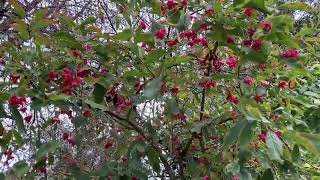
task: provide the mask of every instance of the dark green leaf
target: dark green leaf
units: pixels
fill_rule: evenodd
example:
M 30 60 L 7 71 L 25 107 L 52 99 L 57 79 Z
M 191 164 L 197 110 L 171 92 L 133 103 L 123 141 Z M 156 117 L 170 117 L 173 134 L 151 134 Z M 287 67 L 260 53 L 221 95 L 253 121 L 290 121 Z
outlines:
M 28 174 L 29 169 L 30 169 L 27 163 L 25 162 L 27 161 L 19 161 L 21 162 L 17 162 L 13 167 L 15 174 L 19 177 L 23 177 L 27 172 Z
M 147 152 L 146 150 L 146 155 L 147 155 L 149 162 L 150 160 L 151 166 L 152 166 L 154 171 L 159 173 L 160 171 L 160 162 L 159 155 L 156 151 L 151 148 L 148 148 Z
M 181 16 L 180 11 L 177 11 L 173 10 L 171 11 L 170 11 L 168 15 L 169 15 L 170 22 L 174 24 L 177 24 L 180 19 L 180 14 Z
M 98 83 L 96 83 L 93 91 L 92 94 L 94 98 L 94 101 L 99 104 L 103 102 L 105 94 L 106 94 L 106 88 L 100 84 Z
M 181 32 L 185 30 L 188 26 L 190 22 L 189 21 L 189 16 L 185 15 L 184 16 L 180 16 L 180 18 L 179 23 L 178 21 L 176 28 L 177 26 L 178 31 Z
M 232 127 L 226 135 L 225 135 L 223 143 L 225 148 L 226 147 L 227 147 L 236 142 L 240 134 L 240 133 L 244 127 L 248 124 L 247 120 L 240 120 L 242 121 L 238 121 L 236 125 Z
M 148 54 L 146 58 L 146 63 L 148 64 L 158 61 L 160 57 L 161 57 L 166 54 L 166 51 L 161 49 L 156 49 L 158 50 L 155 50 Z
M 42 144 L 35 155 L 35 160 L 38 161 L 42 159 L 44 157 L 49 153 L 51 153 L 55 152 L 55 150 L 61 146 L 61 143 L 57 141 L 50 141 L 52 142 L 48 142 L 44 144 Z
M 275 133 L 268 131 L 267 134 L 266 144 L 268 148 L 268 150 L 270 157 L 272 160 L 276 160 L 281 162 L 282 161 L 281 157 L 283 153 L 283 145 L 281 141 Z
M 15 130 L 13 130 L 13 133 L 16 143 L 21 146 L 22 145 L 24 144 L 24 141 L 21 135 Z
M 92 17 L 89 17 L 80 24 L 80 27 L 83 27 L 87 25 L 92 24 L 96 22 L 96 18 L 91 16 Z
M 12 115 L 13 120 L 15 121 L 18 128 L 18 130 L 20 133 L 24 133 L 25 132 L 24 121 L 22 116 L 16 107 L 10 107 L 10 108 Z
M 291 153 L 292 161 L 294 162 L 298 162 L 300 159 L 300 153 L 299 146 L 296 144 L 295 144 L 293 149 Z
M 4 109 L 3 105 L 1 103 L 0 106 L 0 118 L 4 118 L 8 117 L 8 116 L 5 110 Z
M 242 146 L 246 146 L 251 140 L 253 135 L 253 131 L 252 129 L 255 124 L 255 122 L 251 122 L 253 123 L 247 123 L 244 128 L 243 128 L 239 137 L 239 144 Z
M 274 177 L 273 173 L 271 169 L 267 169 L 263 174 L 262 178 L 259 180 L 273 180 L 274 178 Z
M 10 96 L 10 94 L 8 93 L 0 93 L 0 103 L 4 103 Z
M 102 110 L 106 110 L 107 108 L 107 107 L 101 104 L 98 104 L 93 101 L 87 100 L 84 102 L 89 105 L 93 108 L 99 109 Z

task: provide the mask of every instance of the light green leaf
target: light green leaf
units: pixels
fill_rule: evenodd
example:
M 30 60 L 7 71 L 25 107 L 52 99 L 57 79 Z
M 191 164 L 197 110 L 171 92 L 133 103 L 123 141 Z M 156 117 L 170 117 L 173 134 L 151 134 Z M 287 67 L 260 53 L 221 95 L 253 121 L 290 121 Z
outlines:
M 309 37 L 305 38 L 306 41 L 309 42 L 320 42 L 320 37 Z
M 309 12 L 315 12 L 316 10 L 310 6 L 305 3 L 301 2 L 295 2 L 293 3 L 286 3 L 279 6 L 279 9 L 284 9 L 295 10 L 299 10 Z
M 233 2 L 233 6 L 236 7 L 245 7 L 243 8 L 249 7 L 253 8 L 261 12 L 268 14 L 270 14 L 270 11 L 266 8 L 264 0 L 234 0 Z
M 133 35 L 131 30 L 130 29 L 126 29 L 116 35 L 115 38 L 122 41 L 128 41 Z
M 24 21 L 18 19 L 17 18 L 16 23 L 12 24 L 11 26 L 16 30 L 23 40 L 28 40 L 30 38 L 28 30 L 28 26 L 27 25 Z
M 170 67 L 174 65 L 182 64 L 183 63 L 187 63 L 189 62 L 191 58 L 188 56 L 177 56 L 179 57 L 175 57 L 168 59 L 165 60 L 164 64 L 166 67 Z
M 160 86 L 162 81 L 162 77 L 159 77 L 154 79 L 149 83 L 148 83 L 144 90 L 143 96 L 148 99 L 152 99 L 156 97 L 159 94 L 160 90 Z
M 67 100 L 71 97 L 70 96 L 59 94 L 61 95 L 55 94 L 50 94 L 46 97 L 48 97 L 48 100 L 54 101 L 58 101 Z
M 246 169 L 241 168 L 240 172 L 236 174 L 238 176 L 239 180 L 253 180 L 251 173 Z
M 49 19 L 44 19 L 40 20 L 34 24 L 31 28 L 32 31 L 34 32 L 46 27 L 53 24 L 53 21 Z
M 148 75 L 149 74 L 139 70 L 129 70 L 131 71 L 127 71 L 122 75 L 125 77 L 143 77 Z
M 239 166 L 238 162 L 233 162 L 229 163 L 226 167 L 226 172 L 229 173 L 235 174 L 240 172 L 240 164 Z
M 57 40 L 58 43 L 62 46 L 72 48 L 78 49 L 82 49 L 82 47 L 80 43 L 76 40 L 74 36 L 67 32 L 60 31 L 60 32 L 55 33 L 53 36 L 55 40 Z
M 13 6 L 15 11 L 19 16 L 20 18 L 24 18 L 26 17 L 26 13 L 22 6 L 20 4 L 17 0 L 10 0 L 9 3 Z

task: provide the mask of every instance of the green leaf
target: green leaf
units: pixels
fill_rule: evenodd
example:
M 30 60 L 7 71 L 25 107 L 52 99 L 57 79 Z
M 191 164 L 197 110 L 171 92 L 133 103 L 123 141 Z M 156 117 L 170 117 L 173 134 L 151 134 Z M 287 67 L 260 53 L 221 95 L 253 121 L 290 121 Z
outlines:
M 116 35 L 115 38 L 119 40 L 126 41 L 128 41 L 133 35 L 131 30 L 130 29 L 126 29 Z
M 56 41 L 57 39 L 57 41 L 61 46 L 66 47 L 78 49 L 82 49 L 82 47 L 80 43 L 76 40 L 74 36 L 67 32 L 63 32 L 62 31 L 55 33 L 53 36 Z
M 150 160 L 151 165 L 153 168 L 153 170 L 159 173 L 160 171 L 160 162 L 159 155 L 156 151 L 151 148 L 148 148 L 146 152 L 146 154 L 148 158 L 149 162 Z
M 52 142 L 48 142 L 44 144 L 42 144 L 35 155 L 35 160 L 38 161 L 39 161 L 49 153 L 52 153 L 61 146 L 61 143 L 57 141 L 50 141 Z
M 144 42 L 144 41 L 149 43 L 152 44 L 154 43 L 154 36 L 150 33 L 138 33 L 137 35 L 136 33 L 135 40 L 137 42 Z
M 146 58 L 146 63 L 149 64 L 159 60 L 159 58 L 166 54 L 166 51 L 161 49 L 156 49 L 158 50 L 155 50 L 148 54 Z
M 4 134 L 2 144 L 5 145 L 9 145 L 10 142 L 12 138 L 12 131 L 8 131 Z
M 177 24 L 179 22 L 181 13 L 179 12 L 181 11 L 177 11 L 173 10 L 168 13 L 170 22 L 174 24 Z
M 318 156 L 320 152 L 320 135 L 300 132 L 289 131 L 285 131 L 284 134 L 286 137 L 287 138 L 293 141 L 297 144 L 303 147 L 308 151 L 314 155 Z
M 0 118 L 4 118 L 8 117 L 8 116 L 5 110 L 4 109 L 3 105 L 1 103 L 0 106 Z
M 102 110 L 106 110 L 107 108 L 107 107 L 101 104 L 98 104 L 93 101 L 89 100 L 86 100 L 85 103 L 89 105 L 93 108 L 94 108 Z
M 276 160 L 280 162 L 282 161 L 281 157 L 283 153 L 283 145 L 281 141 L 275 133 L 268 131 L 267 134 L 266 144 L 268 148 L 268 150 L 270 157 L 272 160 Z
M 233 162 L 229 163 L 226 167 L 226 172 L 229 173 L 235 174 L 240 172 L 240 164 L 239 166 L 238 162 Z
M 265 3 L 265 1 L 263 0 L 234 0 L 233 2 L 233 6 L 237 8 L 238 7 L 245 7 L 243 8 L 249 7 L 253 8 L 261 12 L 268 14 L 270 14 L 270 11 L 266 8 Z
M 305 26 L 299 31 L 298 35 L 302 37 L 306 35 L 312 34 L 310 35 L 315 34 L 319 32 L 320 32 L 320 30 L 319 30 L 315 28 L 305 27 Z
M 229 146 L 235 142 L 236 142 L 240 134 L 240 133 L 244 127 L 248 124 L 247 120 L 243 119 L 243 120 L 237 122 L 237 124 L 231 128 L 224 138 L 223 143 L 223 145 L 225 148 Z
M 17 22 L 11 25 L 18 33 L 20 37 L 24 40 L 28 40 L 30 38 L 28 30 L 28 26 L 25 22 L 18 19 L 15 21 Z
M 176 28 L 177 26 L 178 31 L 181 32 L 185 30 L 189 25 L 190 21 L 189 20 L 189 16 L 185 15 L 184 16 L 180 16 L 180 18 L 179 23 L 178 21 Z
M 250 0 L 243 6 L 246 7 L 250 7 L 255 9 L 261 12 L 268 14 L 270 14 L 270 13 L 266 7 L 265 5 L 265 1 L 263 0 Z
M 244 0 L 234 0 L 233 3 L 234 8 L 235 7 L 240 5 L 244 3 L 246 1 Z
M 99 104 L 103 102 L 105 94 L 106 94 L 106 88 L 100 84 L 98 83 L 96 83 L 93 91 L 92 94 L 94 98 L 94 101 Z
M 53 21 L 49 19 L 44 19 L 40 20 L 34 24 L 31 28 L 32 31 L 34 32 L 46 27 L 53 24 Z
M 18 128 L 18 130 L 20 133 L 24 133 L 25 131 L 25 129 L 22 115 L 20 113 L 16 107 L 10 107 L 10 108 L 12 115 L 13 120 L 15 121 Z
M 81 21 L 80 27 L 83 27 L 87 25 L 92 24 L 96 22 L 96 17 L 90 16 L 92 17 L 89 17 L 85 20 L 82 22 Z
M 6 101 L 10 96 L 10 94 L 8 93 L 0 93 L 0 103 L 4 104 Z
M 26 162 L 27 161 L 22 160 L 24 161 L 20 161 L 16 163 L 13 167 L 13 169 L 15 173 L 18 177 L 23 177 L 27 172 L 28 174 L 28 172 L 30 168 Z
M 241 133 L 239 137 L 239 144 L 242 146 L 246 146 L 251 140 L 253 136 L 253 133 L 252 129 L 255 124 L 254 123 L 256 122 L 251 122 L 253 123 L 247 123 L 243 129 L 242 128 Z
M 154 79 L 149 83 L 148 83 L 144 90 L 143 95 L 144 97 L 148 99 L 152 99 L 156 97 L 159 94 L 160 90 L 160 86 L 162 81 L 162 77 L 159 77 Z
M 26 13 L 22 6 L 20 4 L 17 0 L 10 0 L 9 3 L 13 6 L 15 11 L 19 16 L 20 18 L 24 18 L 26 17 Z
M 51 94 L 47 95 L 48 99 L 48 100 L 54 101 L 58 101 L 67 100 L 71 97 L 66 95 L 61 94 L 57 95 L 59 94 Z
M 46 16 L 47 11 L 44 9 L 38 9 L 40 10 L 36 10 L 34 14 L 34 16 L 31 21 L 33 24 L 34 24 L 41 20 L 45 18 Z
M 295 144 L 293 149 L 291 153 L 291 157 L 293 162 L 298 162 L 300 158 L 300 150 L 298 145 L 296 144 Z
M 274 177 L 273 173 L 271 169 L 267 169 L 263 174 L 262 178 L 259 180 L 273 180 L 274 178 Z
M 307 12 L 316 12 L 316 10 L 310 6 L 305 3 L 301 2 L 295 2 L 293 3 L 285 3 L 279 6 L 279 9 L 284 9 L 295 10 L 299 10 Z
M 21 135 L 20 136 L 20 132 L 19 134 L 16 130 L 14 130 L 12 131 L 15 138 L 16 143 L 21 146 L 22 145 L 25 143 Z
M 294 29 L 294 21 L 293 17 L 292 17 L 288 15 L 281 15 L 279 16 L 274 16 L 270 18 L 266 19 L 266 21 L 271 22 L 273 27 L 271 31 L 271 34 L 277 32 L 283 31 L 284 32 L 289 32 L 289 31 Z
M 220 42 L 225 43 L 227 39 L 227 34 L 222 30 L 217 30 L 214 32 L 209 32 L 207 36 L 211 39 L 211 40 Z
M 251 51 L 246 55 L 244 57 L 245 60 L 254 62 L 259 63 L 265 63 L 267 61 L 268 57 L 267 55 L 261 52 Z
M 305 41 L 310 42 L 320 42 L 320 37 L 309 37 L 305 38 Z
M 238 176 L 239 180 L 253 180 L 251 173 L 246 169 L 242 168 L 241 168 L 240 172 L 236 174 Z
M 131 71 L 127 71 L 122 75 L 125 77 L 143 77 L 148 75 L 148 73 L 138 70 L 129 70 Z
M 165 60 L 164 64 L 166 67 L 170 67 L 176 65 L 184 63 L 186 63 L 190 62 L 191 58 L 192 57 L 186 56 L 177 56 L 179 57 L 175 57 L 168 59 Z

